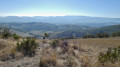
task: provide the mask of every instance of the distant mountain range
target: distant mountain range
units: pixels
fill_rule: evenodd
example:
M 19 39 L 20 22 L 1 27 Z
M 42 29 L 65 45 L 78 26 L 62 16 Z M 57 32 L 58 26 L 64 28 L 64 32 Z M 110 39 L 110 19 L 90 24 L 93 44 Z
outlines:
M 72 24 L 79 25 L 77 24 L 82 25 L 96 27 L 101 27 L 105 26 L 114 25 L 120 24 L 120 18 L 111 18 L 97 17 L 82 16 L 58 16 L 54 17 L 52 16 L 46 17 L 42 16 L 28 17 L 24 17 L 12 16 L 8 16 L 6 17 L 0 17 L 0 22 L 3 23 L 16 22 L 16 23 L 27 22 L 41 22 L 45 23 L 58 24 L 63 24 L 61 25 L 66 24 Z

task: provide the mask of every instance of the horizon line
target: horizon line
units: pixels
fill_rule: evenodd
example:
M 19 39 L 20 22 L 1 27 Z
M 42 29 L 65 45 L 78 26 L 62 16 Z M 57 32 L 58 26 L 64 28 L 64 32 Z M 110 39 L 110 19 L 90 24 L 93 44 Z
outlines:
M 49 16 L 41 16 L 43 15 L 36 16 L 38 15 L 34 16 L 29 16 L 25 15 L 25 16 L 13 15 L 10 15 L 6 16 L 0 16 L 1 17 L 11 17 L 9 16 L 13 17 L 11 16 L 16 17 L 14 16 L 19 17 L 40 17 L 38 16 L 45 17 L 58 17 L 62 16 L 60 17 L 65 16 L 79 16 L 92 17 L 96 17 L 109 18 L 120 18 L 120 17 L 109 17 L 97 16 L 92 16 L 80 15 L 64 15 L 52 16 L 53 15 Z

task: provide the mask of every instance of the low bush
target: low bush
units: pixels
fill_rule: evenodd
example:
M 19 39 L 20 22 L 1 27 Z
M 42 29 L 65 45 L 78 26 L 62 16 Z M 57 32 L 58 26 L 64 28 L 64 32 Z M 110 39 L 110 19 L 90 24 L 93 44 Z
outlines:
M 120 60 L 120 46 L 117 48 L 108 48 L 108 51 L 105 53 L 101 52 L 99 56 L 98 57 L 100 58 L 98 58 L 101 63 L 109 62 L 113 63 Z
M 120 36 L 120 31 L 116 32 L 113 32 L 111 36 L 114 37 Z
M 64 53 L 68 52 L 69 48 L 70 47 L 65 46 L 62 50 L 62 53 Z
M 54 48 L 58 46 L 59 42 L 59 40 L 53 40 L 51 44 L 52 47 Z
M 24 56 L 34 56 L 35 54 L 35 50 L 37 47 L 37 42 L 36 44 L 35 39 L 29 38 L 25 39 L 23 39 L 23 41 L 19 43 L 17 43 L 17 51 L 22 52 Z
M 15 34 L 13 34 L 13 38 L 17 40 L 21 37 Z
M 78 46 L 77 45 L 73 45 L 72 47 L 73 49 L 78 50 Z
M 68 52 L 70 47 L 69 48 L 68 42 L 64 42 L 60 45 L 62 49 L 62 53 L 64 53 Z
M 7 38 L 11 36 L 11 33 L 9 28 L 3 28 L 2 32 L 2 36 L 3 38 Z
M 63 44 L 59 45 L 63 48 L 69 46 L 68 44 L 69 43 L 65 41 L 61 43 Z

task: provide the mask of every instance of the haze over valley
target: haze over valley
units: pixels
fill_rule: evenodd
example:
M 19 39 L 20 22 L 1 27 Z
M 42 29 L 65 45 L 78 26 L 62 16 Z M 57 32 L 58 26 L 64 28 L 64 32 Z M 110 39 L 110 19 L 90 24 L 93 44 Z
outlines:
M 61 25 L 66 24 L 73 24 L 78 25 L 76 24 L 90 26 L 96 27 L 99 27 L 111 25 L 120 24 L 120 18 L 113 18 L 101 17 L 97 17 L 83 16 L 47 16 L 49 17 L 45 16 L 36 16 L 32 17 L 24 16 L 23 17 L 21 16 L 22 17 L 16 16 L 8 16 L 4 17 L 0 17 L 0 22 L 3 23 L 10 23 L 11 22 L 22 23 L 26 22 L 24 23 L 33 22 L 41 22 L 45 23 L 58 24 L 63 24 Z

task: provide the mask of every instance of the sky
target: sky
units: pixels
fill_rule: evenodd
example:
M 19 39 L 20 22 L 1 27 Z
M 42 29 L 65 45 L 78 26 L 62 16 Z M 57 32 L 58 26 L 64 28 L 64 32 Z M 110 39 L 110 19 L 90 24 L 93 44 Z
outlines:
M 72 15 L 85 16 L 102 17 L 113 17 L 120 18 L 120 0 L 0 0 L 0 16 L 61 16 Z

